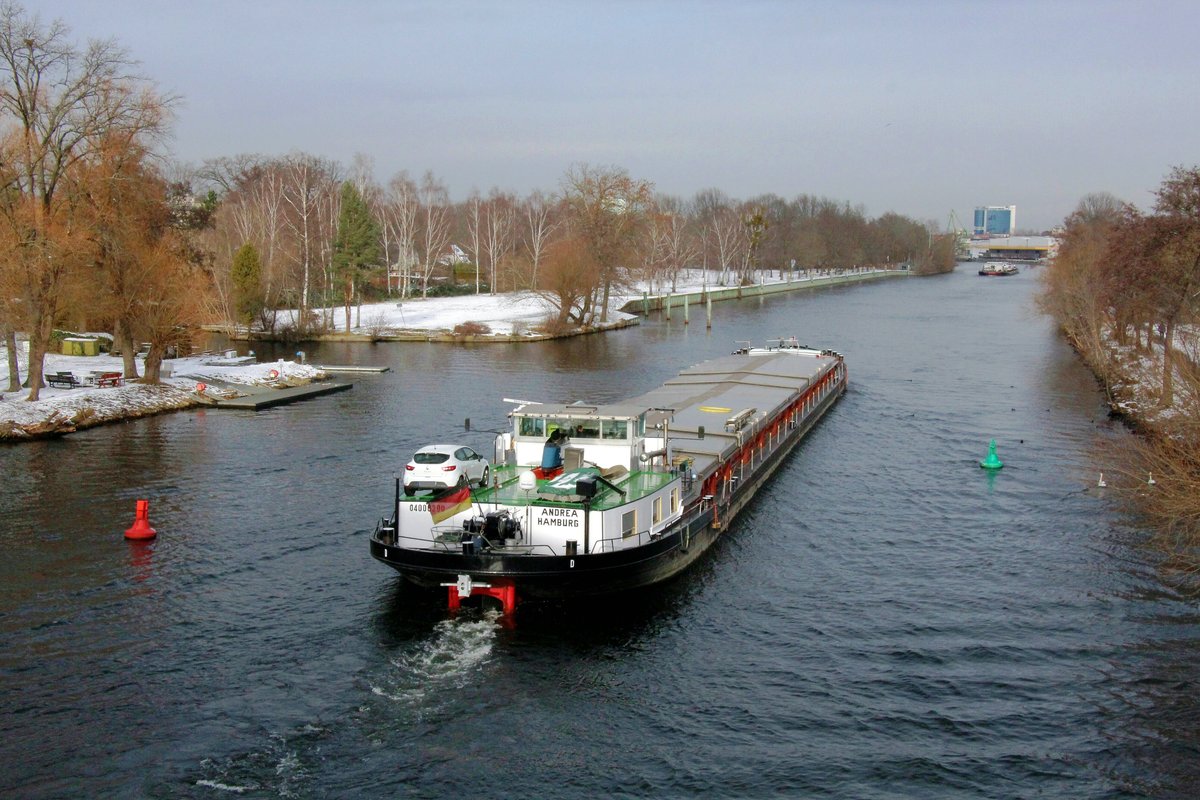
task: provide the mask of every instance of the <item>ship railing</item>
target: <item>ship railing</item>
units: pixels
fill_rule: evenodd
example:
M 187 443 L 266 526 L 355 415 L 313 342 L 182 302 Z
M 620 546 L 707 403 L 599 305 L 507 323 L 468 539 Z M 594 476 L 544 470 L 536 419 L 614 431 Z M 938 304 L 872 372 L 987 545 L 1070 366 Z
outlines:
M 372 538 L 385 545 L 409 549 L 432 550 L 451 552 L 460 552 L 463 546 L 462 529 L 456 526 L 433 527 L 434 538 L 398 535 L 388 519 L 383 518 L 376 528 Z M 657 540 L 665 532 L 646 529 L 627 536 L 623 535 L 599 539 L 591 543 L 590 554 L 605 553 L 638 547 Z M 487 542 L 488 552 L 506 555 L 553 556 L 572 555 L 567 547 L 557 548 L 549 544 L 532 544 L 516 539 L 513 544 Z M 707 513 L 711 507 L 712 497 L 706 495 L 705 500 L 690 512 L 685 514 L 673 528 L 680 524 L 688 525 L 702 514 Z
M 431 529 L 434 538 L 397 535 L 396 530 L 389 519 L 383 517 L 377 525 L 372 538 L 387 546 L 416 550 L 433 550 L 449 552 L 461 552 L 463 545 L 462 536 L 464 532 L 460 526 L 437 526 Z M 504 555 L 524 555 L 557 556 L 569 554 L 564 546 L 561 551 L 548 544 L 531 544 L 517 539 L 513 545 L 488 542 L 487 551 Z
M 517 540 L 512 545 L 484 540 L 485 544 L 481 551 L 478 547 L 474 552 L 484 552 L 508 556 L 550 556 L 569 555 L 564 551 L 560 552 L 548 544 L 530 544 Z M 463 552 L 464 544 L 474 546 L 473 542 L 464 543 L 460 541 L 437 541 L 431 542 L 426 540 L 421 543 L 420 549 L 450 552 Z
M 592 543 L 590 553 L 597 553 L 614 552 L 640 546 L 655 540 L 661 536 L 661 532 L 652 532 L 647 529 L 628 536 L 623 535 L 603 538 Z

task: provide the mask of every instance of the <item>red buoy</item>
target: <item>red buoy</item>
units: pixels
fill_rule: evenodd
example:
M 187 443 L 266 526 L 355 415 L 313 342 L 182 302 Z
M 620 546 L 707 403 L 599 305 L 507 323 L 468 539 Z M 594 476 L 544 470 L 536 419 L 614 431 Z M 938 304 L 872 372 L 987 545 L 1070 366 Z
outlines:
M 141 499 L 136 501 L 136 511 L 135 520 L 132 526 L 124 532 L 125 538 L 132 540 L 148 540 L 156 537 L 156 530 L 150 526 L 148 519 L 148 500 Z

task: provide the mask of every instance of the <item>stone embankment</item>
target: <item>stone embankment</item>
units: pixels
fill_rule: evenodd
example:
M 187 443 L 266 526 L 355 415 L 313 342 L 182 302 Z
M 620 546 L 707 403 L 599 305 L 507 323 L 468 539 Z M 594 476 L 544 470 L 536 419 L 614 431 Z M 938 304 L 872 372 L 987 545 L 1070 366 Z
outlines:
M 645 294 L 641 299 L 631 299 L 618 310 L 627 313 L 647 314 L 653 311 L 664 311 L 668 313 L 675 309 L 687 308 L 691 305 L 764 296 L 787 292 L 800 291 L 900 276 L 907 276 L 911 274 L 908 270 L 894 269 L 854 268 L 855 269 L 823 271 L 792 279 L 733 287 L 714 287 L 673 293 L 654 295 Z

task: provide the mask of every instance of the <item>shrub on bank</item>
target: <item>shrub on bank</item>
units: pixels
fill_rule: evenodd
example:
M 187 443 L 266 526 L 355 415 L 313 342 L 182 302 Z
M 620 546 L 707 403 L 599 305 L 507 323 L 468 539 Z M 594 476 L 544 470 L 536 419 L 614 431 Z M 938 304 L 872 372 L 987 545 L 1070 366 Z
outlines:
M 474 321 L 468 321 L 470 322 L 460 323 L 453 328 L 453 334 L 457 336 L 478 335 L 490 335 L 492 332 L 491 328 L 486 324 Z

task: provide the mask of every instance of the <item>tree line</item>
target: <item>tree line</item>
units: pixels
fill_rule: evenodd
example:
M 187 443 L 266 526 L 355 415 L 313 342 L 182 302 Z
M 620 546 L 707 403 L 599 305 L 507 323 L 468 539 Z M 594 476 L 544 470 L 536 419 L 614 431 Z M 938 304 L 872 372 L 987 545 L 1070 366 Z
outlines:
M 954 265 L 953 239 L 924 224 L 891 212 L 870 220 L 861 207 L 803 194 L 789 201 L 773 194 L 740 201 L 712 188 L 686 199 L 655 193 L 653 185 L 618 167 L 581 164 L 570 167 L 554 192 L 535 191 L 524 197 L 495 188 L 454 203 L 444 182 L 428 171 L 418 178 L 401 171 L 383 185 L 374 180 L 372 160 L 360 154 L 350 168 L 310 154 L 295 153 L 284 156 L 244 155 L 209 160 L 190 173 L 196 195 L 220 197 L 211 229 L 203 238 L 219 263 L 230 264 L 241 247 L 252 246 L 259 276 L 239 283 L 221 271 L 212 298 L 212 316 L 252 323 L 271 333 L 283 326 L 300 327 L 286 333 L 301 336 L 331 329 L 334 296 L 348 309 L 349 299 L 424 296 L 452 289 L 477 293 L 531 290 L 543 294 L 557 311 L 551 324 L 567 326 L 605 321 L 610 293 L 628 279 L 673 289 L 683 269 L 701 268 L 712 272 L 715 284 L 732 285 L 748 282 L 756 269 L 805 270 L 908 263 L 923 272 L 947 271 Z M 335 256 L 340 228 L 348 225 L 374 234 L 355 270 L 345 271 Z M 299 316 L 278 314 L 283 309 L 300 309 Z
M 745 284 L 758 269 L 821 270 L 909 262 L 920 272 L 953 268 L 953 239 L 935 227 L 891 212 L 871 220 L 861 207 L 816 196 L 735 198 L 708 188 L 687 199 L 656 193 L 652 184 L 616 166 L 574 165 L 554 190 L 520 196 L 497 188 L 454 203 L 444 182 L 430 170 L 418 177 L 402 171 L 380 184 L 370 158 L 361 154 L 348 166 L 308 153 L 222 156 L 191 167 L 171 163 L 164 151 L 175 99 L 158 91 L 124 49 L 111 40 L 76 46 L 62 21 L 45 24 L 11 0 L 0 1 L 0 112 L 5 122 L 0 145 L 0 330 L 8 344 L 10 392 L 20 387 L 15 331 L 29 334 L 28 399 L 37 399 L 55 329 L 111 331 L 128 379 L 138 377 L 134 354 L 148 342 L 144 380 L 155 383 L 163 354 L 192 324 L 225 321 L 296 340 L 332 330 L 336 305 L 350 328 L 351 307 L 376 298 L 426 296 L 438 293 L 536 291 L 548 300 L 552 330 L 606 322 L 611 294 L 631 281 L 644 280 L 663 290 L 674 289 L 682 270 L 700 268 L 718 285 Z
M 1157 189 L 1153 210 L 1147 214 L 1107 193 L 1087 195 L 1065 222 L 1058 254 L 1044 272 L 1040 303 L 1101 379 L 1114 403 L 1131 409 L 1130 385 L 1141 380 L 1131 366 L 1143 357 L 1158 365 L 1140 395 L 1151 398 L 1148 406 L 1131 411 L 1143 433 L 1137 448 L 1138 485 L 1145 485 L 1147 473 L 1157 476 L 1154 492 L 1139 491 L 1140 507 L 1150 515 L 1171 544 L 1170 551 L 1192 573 L 1200 569 L 1200 443 L 1200 350 L 1196 334 L 1200 318 L 1200 167 L 1175 167 Z

